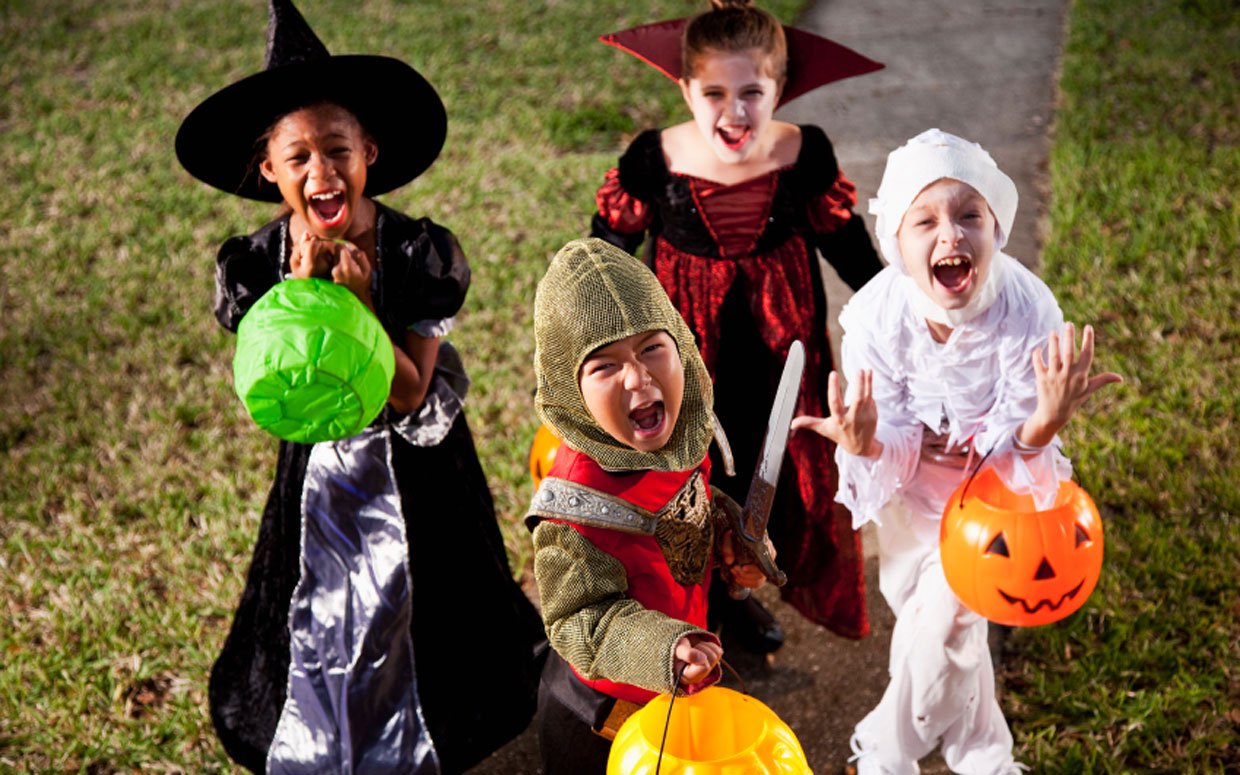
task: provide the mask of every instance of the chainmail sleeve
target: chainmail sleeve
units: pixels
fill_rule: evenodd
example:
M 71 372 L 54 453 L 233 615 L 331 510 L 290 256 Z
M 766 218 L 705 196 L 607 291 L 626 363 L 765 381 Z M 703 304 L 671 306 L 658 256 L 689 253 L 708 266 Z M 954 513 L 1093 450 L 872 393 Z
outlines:
M 673 671 L 675 643 L 685 634 L 708 634 L 693 625 L 648 609 L 626 595 L 628 584 L 623 565 L 567 524 L 543 521 L 534 528 L 535 571 L 547 633 L 552 647 L 581 675 L 590 680 L 603 678 L 667 694 L 676 686 Z

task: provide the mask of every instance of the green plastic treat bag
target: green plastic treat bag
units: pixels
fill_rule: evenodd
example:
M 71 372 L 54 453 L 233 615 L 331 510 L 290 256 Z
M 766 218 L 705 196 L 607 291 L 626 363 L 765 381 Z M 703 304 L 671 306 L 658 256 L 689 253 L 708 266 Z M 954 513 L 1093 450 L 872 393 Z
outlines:
M 393 346 L 378 319 L 345 287 L 322 279 L 292 279 L 277 284 L 255 303 L 239 324 L 234 362 L 234 388 L 254 421 L 262 428 L 283 439 L 306 444 L 355 436 L 377 416 L 388 399 L 395 368 Z

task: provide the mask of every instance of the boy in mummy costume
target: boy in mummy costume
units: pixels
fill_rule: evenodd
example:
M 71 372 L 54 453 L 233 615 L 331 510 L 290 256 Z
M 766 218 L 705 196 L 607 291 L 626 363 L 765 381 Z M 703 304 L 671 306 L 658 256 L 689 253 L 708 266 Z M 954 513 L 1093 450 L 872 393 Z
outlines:
M 860 290 L 841 313 L 843 367 L 849 381 L 847 403 L 834 372 L 828 380 L 829 418 L 797 417 L 792 427 L 811 429 L 837 442 L 838 500 L 852 511 L 855 529 L 872 520 L 878 527 L 881 591 L 896 615 L 889 665 L 890 682 L 879 704 L 856 727 L 852 743 L 859 773 L 917 773 L 919 760 L 941 743 L 945 763 L 955 772 L 984 774 L 1018 772 L 1012 753 L 1013 740 L 996 698 L 985 620 L 962 605 L 945 581 L 938 550 L 940 521 L 947 499 L 983 457 L 1012 491 L 1031 494 L 1042 509 L 1073 471 L 1055 435 L 1094 391 L 1121 378 L 1112 372 L 1090 376 L 1094 331 L 1086 325 L 1078 354 L 1073 324 L 1066 325 L 1054 295 L 1040 279 L 1001 249 L 1011 231 L 1017 204 L 1016 186 L 979 145 L 931 128 L 892 153 L 876 198 L 870 201 L 880 245 L 889 265 Z

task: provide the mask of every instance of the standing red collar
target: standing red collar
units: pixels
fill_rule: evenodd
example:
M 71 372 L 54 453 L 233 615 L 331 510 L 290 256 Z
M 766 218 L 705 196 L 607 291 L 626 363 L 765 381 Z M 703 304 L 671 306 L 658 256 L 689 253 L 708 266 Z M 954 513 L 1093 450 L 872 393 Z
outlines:
M 884 65 L 868 58 L 849 48 L 824 37 L 792 27 L 784 26 L 788 51 L 788 73 L 779 104 L 784 104 L 812 90 L 829 83 L 882 69 Z M 690 18 L 681 18 L 648 24 L 600 36 L 600 40 L 635 56 L 675 81 L 681 78 L 683 31 Z

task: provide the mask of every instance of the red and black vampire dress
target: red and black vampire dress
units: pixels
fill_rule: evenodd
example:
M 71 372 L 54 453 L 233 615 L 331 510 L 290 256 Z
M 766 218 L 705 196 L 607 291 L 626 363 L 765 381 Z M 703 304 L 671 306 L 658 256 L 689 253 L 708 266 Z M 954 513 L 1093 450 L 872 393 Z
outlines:
M 659 130 L 648 130 L 635 139 L 598 192 L 591 233 L 635 254 L 648 239 L 645 258 L 694 334 L 715 386 L 715 411 L 733 446 L 738 477 L 717 477 L 716 486 L 743 502 L 762 442 L 769 411 L 789 347 L 798 338 L 806 344 L 807 362 L 797 413 L 827 416 L 826 377 L 833 367 L 824 287 L 815 248 L 853 290 L 861 287 L 882 268 L 861 218 L 854 215 L 855 187 L 840 171 L 830 142 L 819 127 L 801 125 L 802 146 L 793 164 L 730 186 L 668 170 Z M 833 444 L 816 434 L 795 433 L 790 438 L 769 528 L 781 568 L 789 575 L 782 596 L 808 618 L 844 636 L 858 638 L 868 633 L 860 540 L 847 513 L 833 505 L 836 482 Z

